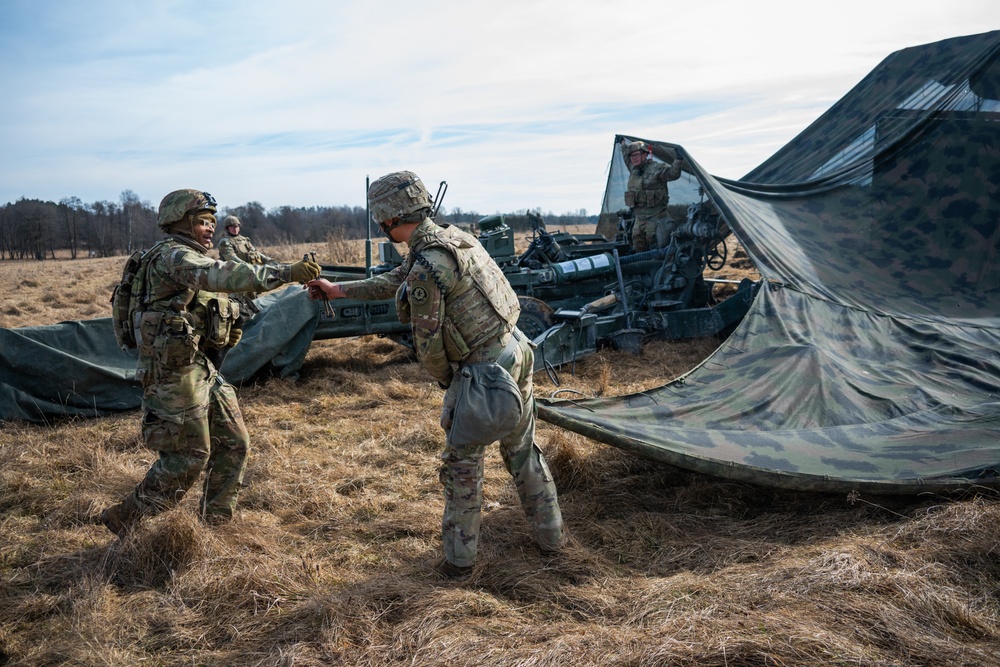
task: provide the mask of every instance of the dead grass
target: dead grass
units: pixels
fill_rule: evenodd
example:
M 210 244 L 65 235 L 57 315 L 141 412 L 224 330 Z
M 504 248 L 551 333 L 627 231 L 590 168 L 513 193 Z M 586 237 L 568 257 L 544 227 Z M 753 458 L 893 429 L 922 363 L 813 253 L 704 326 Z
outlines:
M 0 665 L 160 666 L 481 665 L 775 666 L 780 665 L 1000 665 L 1000 506 L 994 498 L 853 498 L 781 491 L 721 481 L 635 457 L 541 422 L 538 434 L 555 476 L 573 543 L 560 559 L 544 559 L 535 549 L 496 450 L 488 458 L 481 560 L 470 582 L 453 586 L 435 578 L 427 568 L 439 551 L 440 487 L 437 481 L 440 393 L 402 348 L 379 338 L 315 342 L 298 380 L 274 379 L 239 389 L 254 449 L 237 518 L 229 525 L 211 529 L 195 520 L 196 493 L 121 543 L 94 522 L 99 510 L 131 489 L 155 456 L 141 447 L 138 413 L 40 426 L 7 422 L 0 436 Z M 25 326 L 108 315 L 107 297 L 122 259 L 0 263 L 2 326 Z M 536 377 L 540 393 L 571 390 L 590 395 L 615 395 L 653 387 L 685 371 L 710 353 L 716 342 L 650 343 L 639 356 L 603 351 L 560 373 L 558 387 L 542 373 Z M 312 250 L 291 245 L 266 252 L 289 260 Z M 320 257 L 346 251 L 316 248 L 320 261 L 358 263 L 358 258 Z

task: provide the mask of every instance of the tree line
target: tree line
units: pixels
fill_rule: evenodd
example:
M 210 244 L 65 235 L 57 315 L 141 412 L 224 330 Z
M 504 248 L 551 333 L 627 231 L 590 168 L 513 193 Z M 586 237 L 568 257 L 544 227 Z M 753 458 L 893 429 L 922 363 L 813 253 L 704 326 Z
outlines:
M 58 253 L 67 252 L 72 259 L 83 257 L 105 257 L 129 254 L 135 249 L 148 248 L 163 236 L 157 225 L 157 206 L 142 200 L 132 190 L 124 190 L 117 201 L 82 202 L 78 197 L 66 197 L 57 202 L 23 198 L 0 207 L 0 259 L 55 259 Z M 227 215 L 236 215 L 241 221 L 245 233 L 258 245 L 269 245 L 325 242 L 330 234 L 349 239 L 365 238 L 369 232 L 366 208 L 356 206 L 310 207 L 281 206 L 267 211 L 259 202 L 250 202 L 241 206 L 222 209 L 216 214 L 220 224 Z M 547 226 L 596 224 L 597 216 L 588 216 L 583 208 L 576 212 L 557 215 L 550 212 L 543 217 Z M 542 217 L 540 209 L 522 210 L 504 214 L 506 223 L 518 232 L 532 228 L 532 218 Z M 457 207 L 449 211 L 443 208 L 436 219 L 440 222 L 467 224 L 478 222 L 483 216 L 474 211 L 464 211 Z M 377 228 L 372 229 L 372 236 L 378 236 Z

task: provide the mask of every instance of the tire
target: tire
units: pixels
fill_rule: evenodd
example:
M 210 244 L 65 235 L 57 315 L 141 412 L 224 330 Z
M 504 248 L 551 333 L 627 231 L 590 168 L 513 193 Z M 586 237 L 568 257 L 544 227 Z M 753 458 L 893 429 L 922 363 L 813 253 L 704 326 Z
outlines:
M 518 296 L 521 310 L 517 323 L 517 327 L 531 339 L 533 340 L 553 326 L 554 322 L 554 309 L 541 300 L 526 296 Z

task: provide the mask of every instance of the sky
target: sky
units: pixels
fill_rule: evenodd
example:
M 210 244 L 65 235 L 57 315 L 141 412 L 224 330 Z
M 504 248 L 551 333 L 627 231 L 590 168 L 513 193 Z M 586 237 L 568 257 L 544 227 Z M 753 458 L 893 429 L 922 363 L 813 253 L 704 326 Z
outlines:
M 538 208 L 545 212 L 598 212 L 617 134 L 677 143 L 710 174 L 738 180 L 803 130 L 892 52 L 924 43 L 1000 29 L 1000 1 L 985 0 L 839 0 L 835 2 L 702 0 L 690 3 L 664 0 L 420 0 L 282 0 L 0 0 L 0 205 L 19 199 L 117 201 L 127 189 L 155 207 L 168 191 L 193 187 L 211 192 L 224 208 L 257 201 L 265 207 L 364 206 L 366 181 L 401 169 L 417 172 L 433 195 L 442 180 L 449 184 L 442 208 L 488 214 Z

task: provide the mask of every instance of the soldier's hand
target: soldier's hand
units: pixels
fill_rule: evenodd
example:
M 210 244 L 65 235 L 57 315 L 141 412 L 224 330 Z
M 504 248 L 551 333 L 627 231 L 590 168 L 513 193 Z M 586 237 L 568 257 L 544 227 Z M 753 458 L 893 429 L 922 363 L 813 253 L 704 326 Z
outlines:
M 305 283 L 315 279 L 320 275 L 321 271 L 320 265 L 312 261 L 306 260 L 301 260 L 289 265 L 289 282 Z
M 331 283 L 324 279 L 312 280 L 305 286 L 308 291 L 310 299 L 315 300 L 344 298 L 347 296 L 342 287 L 339 283 Z
M 231 348 L 236 346 L 242 337 L 242 330 L 238 328 L 234 327 L 230 329 L 228 341 L 225 347 Z

